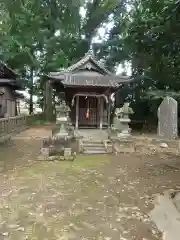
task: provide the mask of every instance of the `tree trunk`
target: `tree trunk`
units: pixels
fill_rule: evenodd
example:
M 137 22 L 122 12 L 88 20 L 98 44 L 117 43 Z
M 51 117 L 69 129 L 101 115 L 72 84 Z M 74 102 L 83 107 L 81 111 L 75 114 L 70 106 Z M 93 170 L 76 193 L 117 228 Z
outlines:
M 30 74 L 30 87 L 29 92 L 30 96 L 29 107 L 29 113 L 30 115 L 33 114 L 33 95 L 34 89 L 33 74 L 33 70 L 31 67 Z
M 51 122 L 53 119 L 53 110 L 52 95 L 52 88 L 51 83 L 50 81 L 46 81 L 45 94 L 45 111 L 46 121 Z

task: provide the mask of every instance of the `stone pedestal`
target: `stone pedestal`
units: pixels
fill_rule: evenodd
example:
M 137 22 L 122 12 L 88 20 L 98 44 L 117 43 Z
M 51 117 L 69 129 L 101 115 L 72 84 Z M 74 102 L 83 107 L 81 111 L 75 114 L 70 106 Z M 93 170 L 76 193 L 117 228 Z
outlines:
M 131 153 L 135 152 L 135 148 L 133 139 L 130 136 L 130 138 L 114 137 L 113 139 L 112 137 L 113 147 L 113 151 L 116 153 Z
M 57 135 L 55 136 L 62 137 L 67 137 L 68 136 L 68 132 L 66 127 L 65 126 L 65 122 L 61 122 L 60 125 L 59 132 L 55 134 Z

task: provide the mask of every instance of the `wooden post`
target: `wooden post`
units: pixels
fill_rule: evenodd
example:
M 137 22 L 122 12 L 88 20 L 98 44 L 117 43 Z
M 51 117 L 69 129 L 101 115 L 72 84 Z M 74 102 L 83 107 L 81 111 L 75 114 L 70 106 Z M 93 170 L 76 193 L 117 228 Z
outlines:
M 100 98 L 100 129 L 102 129 L 103 125 L 103 100 L 104 99 Z
M 110 120 L 111 116 L 111 110 L 110 97 L 108 100 L 108 127 L 110 127 L 110 122 L 111 118 Z
M 76 121 L 75 125 L 76 129 L 78 129 L 79 115 L 79 97 L 77 94 L 76 99 Z
M 98 123 L 100 129 L 100 98 L 98 96 L 97 101 L 97 111 Z

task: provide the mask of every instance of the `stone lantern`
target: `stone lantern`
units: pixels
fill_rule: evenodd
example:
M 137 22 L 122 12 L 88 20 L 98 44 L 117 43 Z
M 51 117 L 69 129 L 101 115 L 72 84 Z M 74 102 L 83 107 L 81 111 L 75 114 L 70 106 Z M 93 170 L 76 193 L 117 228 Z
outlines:
M 129 124 L 131 120 L 130 120 L 129 116 L 134 113 L 134 112 L 130 106 L 129 108 L 129 103 L 124 103 L 123 107 L 119 109 L 119 113 L 118 111 L 119 116 L 118 121 L 119 119 L 121 130 L 120 128 L 120 132 L 118 132 L 117 137 L 129 137 L 131 132 L 131 129 L 129 128 Z
M 64 137 L 68 136 L 68 130 L 69 120 L 69 116 L 70 108 L 66 105 L 65 101 L 62 101 L 60 105 L 58 106 L 56 106 L 56 124 L 60 127 L 58 133 L 55 135 L 59 137 Z

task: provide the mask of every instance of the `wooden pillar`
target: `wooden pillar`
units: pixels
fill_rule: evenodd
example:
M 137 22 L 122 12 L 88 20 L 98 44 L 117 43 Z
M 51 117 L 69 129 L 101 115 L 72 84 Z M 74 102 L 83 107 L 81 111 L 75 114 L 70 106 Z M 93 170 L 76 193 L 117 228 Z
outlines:
M 102 129 L 103 125 L 103 100 L 105 99 L 100 98 L 100 129 Z
M 108 127 L 110 127 L 110 121 L 111 119 L 110 120 L 111 114 L 111 104 L 110 100 L 111 101 L 109 96 L 108 101 Z
M 75 126 L 77 130 L 79 126 L 78 127 L 79 119 L 79 96 L 76 96 L 76 123 Z
M 100 128 L 100 98 L 98 96 L 97 101 L 97 112 L 98 120 L 98 124 L 96 125 L 99 125 L 99 128 Z M 98 127 L 98 126 L 97 126 L 97 127 Z

